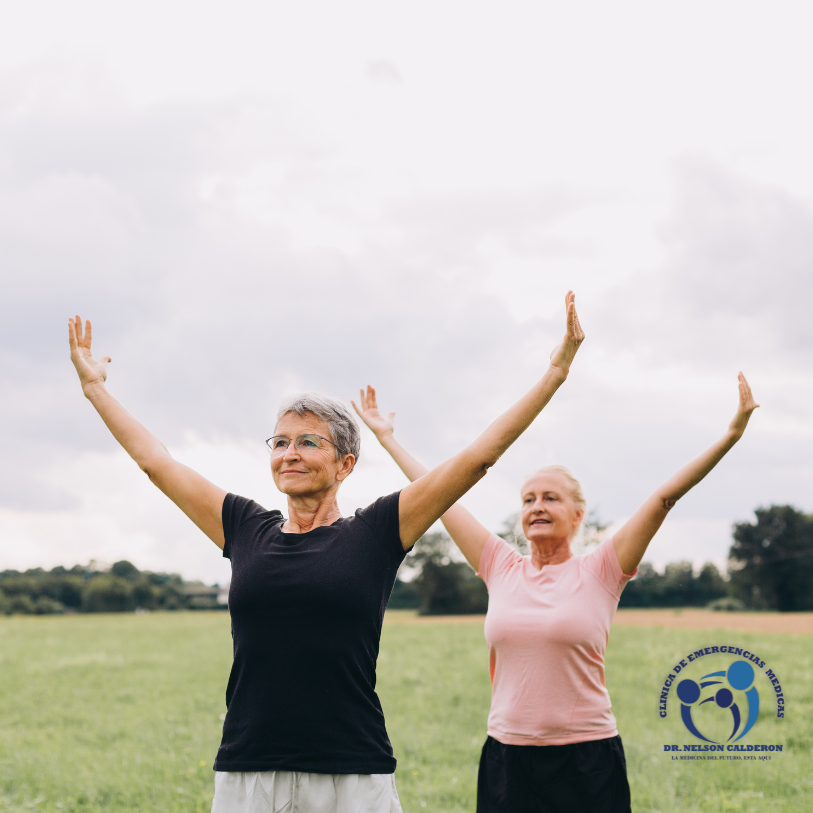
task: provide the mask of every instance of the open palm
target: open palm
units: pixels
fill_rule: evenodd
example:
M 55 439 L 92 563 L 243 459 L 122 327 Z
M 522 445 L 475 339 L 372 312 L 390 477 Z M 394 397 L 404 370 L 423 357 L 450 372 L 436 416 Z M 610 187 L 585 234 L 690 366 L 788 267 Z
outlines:
M 741 371 L 738 376 L 739 388 L 739 402 L 737 412 L 729 427 L 731 431 L 735 432 L 740 435 L 744 432 L 751 415 L 755 409 L 759 407 L 754 398 L 749 385 Z
M 109 356 L 104 356 L 97 360 L 93 359 L 91 351 L 92 329 L 90 320 L 86 320 L 83 327 L 82 319 L 78 315 L 73 319 L 69 319 L 69 339 L 71 359 L 76 369 L 83 387 L 95 383 L 102 383 L 106 380 L 108 363 L 112 360 Z
M 376 436 L 380 438 L 383 434 L 392 434 L 394 429 L 394 421 L 395 413 L 391 412 L 386 418 L 380 413 L 377 403 L 375 389 L 368 385 L 367 390 L 360 389 L 360 399 L 361 409 L 354 401 L 350 401 L 357 413 L 368 427 L 373 431 Z
M 553 351 L 550 356 L 551 365 L 567 372 L 575 356 L 578 349 L 585 337 L 579 321 L 575 306 L 575 296 L 571 290 L 566 294 L 566 333 L 562 341 Z

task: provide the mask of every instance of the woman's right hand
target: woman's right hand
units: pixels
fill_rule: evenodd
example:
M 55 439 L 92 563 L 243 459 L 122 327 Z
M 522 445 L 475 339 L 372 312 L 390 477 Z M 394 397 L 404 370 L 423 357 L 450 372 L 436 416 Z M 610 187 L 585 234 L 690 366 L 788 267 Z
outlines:
M 360 389 L 360 399 L 361 409 L 353 400 L 351 402 L 355 410 L 364 422 L 373 432 L 380 441 L 383 436 L 393 434 L 395 412 L 391 412 L 386 419 L 380 412 L 377 405 L 375 389 L 368 385 L 366 393 L 364 389 Z
M 98 361 L 93 358 L 91 351 L 92 329 L 90 320 L 85 321 L 84 331 L 81 317 L 77 315 L 74 319 L 69 319 L 69 338 L 71 359 L 79 376 L 83 388 L 96 384 L 103 384 L 106 379 L 108 363 L 112 360 L 109 356 L 103 356 Z
M 585 336 L 578 319 L 575 306 L 575 296 L 571 290 L 566 294 L 566 333 L 561 343 L 554 349 L 550 355 L 551 366 L 561 371 L 567 376 L 570 366 Z

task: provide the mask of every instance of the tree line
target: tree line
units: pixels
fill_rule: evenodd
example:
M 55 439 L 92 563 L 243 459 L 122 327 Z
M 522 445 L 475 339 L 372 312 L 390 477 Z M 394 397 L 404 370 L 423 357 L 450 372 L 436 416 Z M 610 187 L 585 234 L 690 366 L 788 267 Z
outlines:
M 756 509 L 756 522 L 734 524 L 725 577 L 712 562 L 704 564 L 698 571 L 687 561 L 669 563 L 662 574 L 647 562 L 642 563 L 635 578 L 626 585 L 619 607 L 708 607 L 726 609 L 796 611 L 813 610 L 813 517 L 787 505 Z M 0 572 L 0 613 L 50 614 L 68 612 L 126 612 L 141 608 L 147 610 L 218 609 L 218 592 L 198 582 L 186 582 L 178 575 L 141 571 L 128 561 L 119 561 L 107 569 L 80 567 Z M 485 585 L 455 552 L 456 548 L 445 533 L 427 533 L 407 556 L 398 575 L 388 607 L 395 609 L 416 609 L 426 615 L 485 613 L 489 602 Z M 517 529 L 516 515 L 508 519 L 499 534 L 524 554 L 528 545 Z M 596 545 L 606 527 L 592 515 L 585 523 L 585 543 L 588 548 Z
M 220 607 L 215 590 L 208 589 L 199 582 L 185 582 L 179 575 L 141 571 L 129 561 L 124 560 L 114 563 L 111 568 L 97 569 L 92 562 L 90 566 L 56 567 L 48 571 L 38 567 L 22 572 L 14 570 L 0 571 L 0 614 L 56 614 L 68 612 L 131 612 L 138 609 L 149 610 L 213 609 Z

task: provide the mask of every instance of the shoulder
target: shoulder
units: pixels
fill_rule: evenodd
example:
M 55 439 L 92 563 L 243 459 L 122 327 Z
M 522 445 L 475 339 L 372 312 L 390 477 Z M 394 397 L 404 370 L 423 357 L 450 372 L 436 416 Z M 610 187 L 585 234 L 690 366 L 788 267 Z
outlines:
M 377 527 L 383 524 L 387 525 L 391 524 L 394 518 L 397 528 L 398 516 L 398 510 L 400 491 L 387 495 L 379 498 L 371 504 L 365 507 L 357 509 L 353 517 L 372 527 Z
M 595 550 L 579 558 L 580 566 L 594 576 L 605 589 L 618 599 L 624 586 L 636 573 L 627 575 L 623 573 L 615 548 L 612 537 L 602 542 Z
M 230 558 L 233 545 L 235 540 L 243 529 L 258 521 L 266 524 L 277 525 L 282 523 L 283 517 L 279 510 L 268 510 L 252 500 L 229 492 L 225 497 L 222 510 L 222 517 L 225 541 L 224 550 L 224 557 Z
M 403 558 L 405 554 L 400 538 L 399 513 L 399 505 L 400 491 L 379 498 L 368 506 L 357 509 L 354 516 L 349 519 L 346 528 L 364 528 L 397 557 Z
M 478 575 L 488 584 L 493 577 L 523 563 L 523 556 L 514 548 L 495 534 L 491 534 L 485 544 L 480 560 Z
M 227 517 L 232 525 L 235 521 L 240 524 L 253 517 L 262 517 L 267 519 L 282 518 L 282 513 L 278 510 L 269 510 L 252 500 L 229 492 L 224 499 L 223 508 L 224 525 Z

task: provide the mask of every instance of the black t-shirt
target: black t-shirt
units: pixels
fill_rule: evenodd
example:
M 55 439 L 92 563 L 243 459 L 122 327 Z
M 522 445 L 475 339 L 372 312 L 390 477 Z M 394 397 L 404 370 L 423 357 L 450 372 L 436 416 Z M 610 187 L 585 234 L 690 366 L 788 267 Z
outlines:
M 216 771 L 254 771 L 281 770 L 336 774 L 394 773 L 396 765 L 378 697 L 375 692 L 377 658 L 384 613 L 404 551 L 400 541 L 398 511 L 399 492 L 379 499 L 353 516 L 302 534 L 281 532 L 283 518 L 279 511 L 267 511 L 253 501 L 229 493 L 225 499 L 222 513 L 225 538 L 224 556 L 233 564 L 228 607 L 231 613 L 234 659 L 226 693 L 227 710 L 222 741 L 214 766 Z

